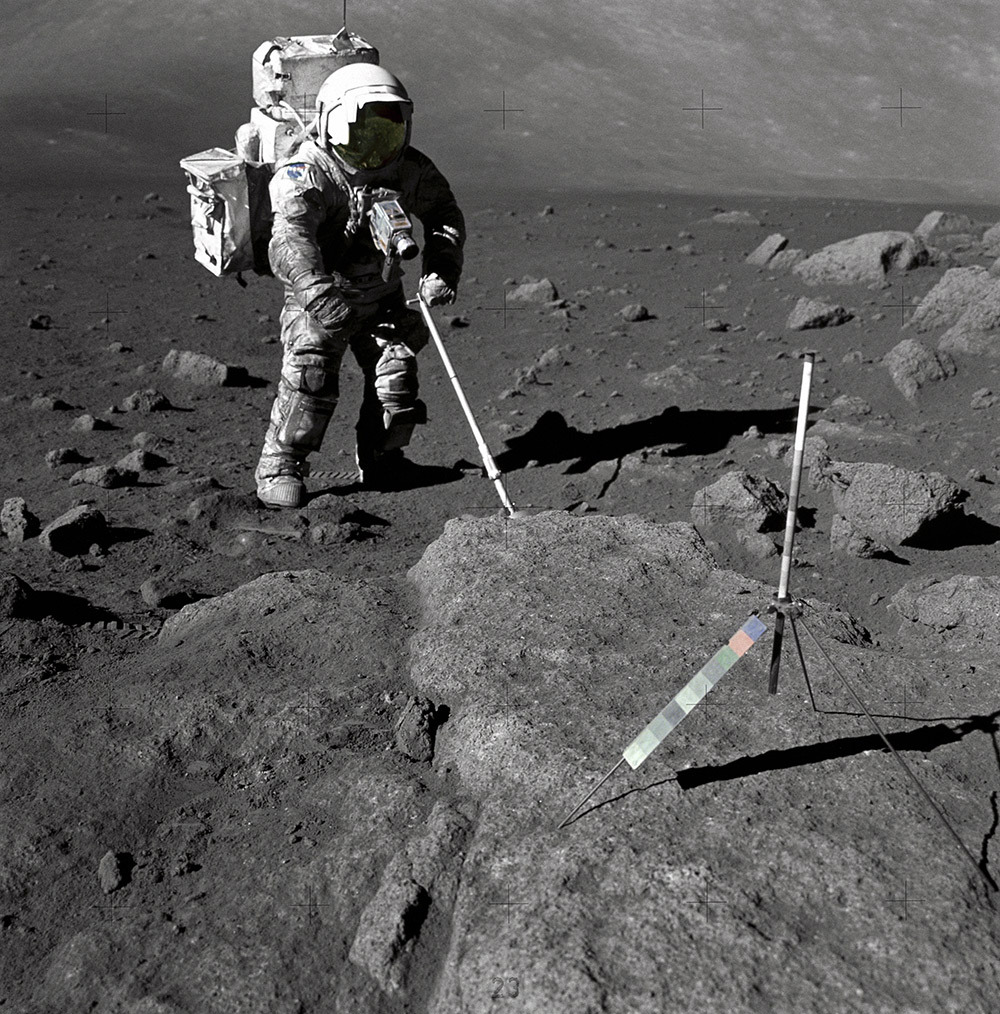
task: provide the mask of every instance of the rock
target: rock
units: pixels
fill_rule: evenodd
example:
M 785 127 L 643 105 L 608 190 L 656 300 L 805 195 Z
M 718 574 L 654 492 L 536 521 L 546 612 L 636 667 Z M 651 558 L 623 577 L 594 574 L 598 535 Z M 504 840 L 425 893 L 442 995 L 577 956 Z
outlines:
M 712 220 L 717 223 L 734 225 L 751 226 L 762 226 L 761 222 L 747 211 L 735 210 L 717 213 L 712 216 Z
M 181 479 L 165 484 L 162 488 L 162 492 L 173 494 L 181 494 L 200 493 L 212 490 L 218 490 L 222 487 L 215 478 L 210 476 L 197 476 L 189 478 Z
M 160 392 L 154 389 L 136 390 L 121 403 L 121 410 L 125 412 L 136 411 L 142 414 L 148 414 L 152 412 L 169 410 L 172 406 L 168 398 Z
M 205 522 L 213 529 L 223 520 L 245 510 L 247 506 L 247 497 L 242 494 L 222 489 L 217 481 L 212 477 L 199 477 L 168 484 L 163 488 L 175 493 L 187 494 L 194 492 L 202 494 L 189 503 L 184 516 L 191 522 Z
M 826 246 L 796 265 L 792 271 L 809 284 L 850 284 L 883 282 L 890 271 L 906 271 L 928 262 L 928 252 L 922 241 L 908 233 L 900 231 L 880 231 L 860 235 Z
M 955 575 L 944 579 L 936 576 L 922 577 L 906 583 L 891 599 L 888 608 L 898 614 L 901 619 L 899 637 L 908 637 L 914 632 L 936 636 L 958 648 L 980 645 L 995 646 L 997 631 L 997 620 L 1000 615 L 1000 577 Z
M 721 709 L 700 704 L 635 775 L 641 783 L 663 782 L 657 795 L 614 787 L 596 796 L 564 831 L 566 847 L 552 845 L 555 825 L 613 765 L 592 751 L 593 729 L 607 729 L 625 745 L 728 639 L 752 607 L 771 597 L 763 584 L 715 567 L 698 575 L 678 564 L 699 542 L 691 524 L 655 525 L 637 517 L 573 516 L 556 511 L 509 520 L 509 546 L 499 537 L 495 518 L 451 520 L 409 574 L 420 594 L 424 623 L 410 641 L 414 691 L 449 701 L 453 712 L 435 747 L 435 770 L 452 773 L 464 791 L 479 798 L 474 841 L 463 867 L 433 1000 L 426 1009 L 433 1014 L 492 1010 L 489 998 L 469 1002 L 468 986 L 502 967 L 523 970 L 517 984 L 528 982 L 524 955 L 532 954 L 531 997 L 522 1008 L 529 1012 L 746 1010 L 746 986 L 755 974 L 750 955 L 768 955 L 772 942 L 746 931 L 741 908 L 731 921 L 702 915 L 696 924 L 681 900 L 702 898 L 712 860 L 731 855 L 733 813 L 720 830 L 705 822 L 686 789 L 700 782 L 711 790 L 719 785 L 719 739 L 741 736 L 745 721 L 755 720 L 753 756 L 787 748 L 787 721 L 739 700 L 739 686 L 766 669 L 771 634 L 766 634 L 713 691 Z M 843 869 L 809 861 L 817 848 L 833 847 L 846 863 L 852 843 L 832 840 L 807 812 L 792 875 L 824 897 L 829 885 L 844 885 Z M 666 938 L 676 959 L 700 961 L 707 933 L 725 951 L 719 932 L 741 953 L 740 982 L 734 982 L 732 967 L 703 966 L 713 982 L 676 975 L 665 1003 L 658 984 Z M 681 847 L 668 855 L 655 844 L 677 822 L 681 809 L 692 816 Z M 656 677 L 666 658 L 684 657 L 665 687 Z M 739 882 L 767 882 L 766 856 Z M 383 880 L 425 882 L 400 864 Z M 720 773 L 737 774 L 746 768 L 742 749 L 729 747 L 735 766 Z M 832 616 L 843 637 L 861 640 L 861 631 Z M 753 802 L 735 800 L 742 821 L 754 821 Z M 507 687 L 496 685 L 501 671 L 509 678 L 510 712 L 504 710 Z M 837 665 L 858 654 L 832 646 Z M 668 883 L 673 905 L 649 884 Z M 800 912 L 775 915 L 792 927 Z M 825 942 L 806 943 L 817 954 L 829 952 Z M 385 919 L 384 941 L 397 921 Z M 400 891 L 399 912 L 412 896 Z M 521 807 L 516 829 L 510 807 Z M 511 902 L 509 929 L 504 903 Z M 432 914 L 439 899 L 432 888 Z
M 989 256 L 1000 255 L 1000 223 L 997 223 L 986 230 L 982 237 L 982 241 L 985 252 Z
M 462 879 L 476 875 L 465 860 L 466 841 L 471 832 L 470 808 L 440 800 L 435 803 L 427 820 L 426 831 L 392 854 L 384 868 L 378 889 L 361 913 L 349 955 L 350 961 L 365 970 L 386 994 L 395 994 L 406 985 L 411 956 L 428 915 L 432 913 L 448 925 Z
M 822 302 L 818 300 L 801 297 L 790 314 L 786 322 L 786 328 L 790 330 L 801 330 L 831 326 L 837 326 L 852 319 L 854 315 L 842 306 Z
M 995 334 L 1000 327 L 1000 279 L 977 264 L 964 268 L 953 268 L 945 273 L 941 279 L 921 301 L 914 313 L 911 322 L 918 331 L 929 331 L 936 328 L 947 327 L 937 347 L 944 352 L 958 352 L 974 355 L 1000 356 L 1000 335 Z
M 317 662 L 324 657 L 356 658 L 342 639 L 348 634 L 353 638 L 361 638 L 364 632 L 373 638 L 373 665 L 379 665 L 380 652 L 389 650 L 388 635 L 352 610 L 379 608 L 380 595 L 376 589 L 358 581 L 348 581 L 317 570 L 270 572 L 223 595 L 202 599 L 185 606 L 166 620 L 158 640 L 167 644 L 182 640 L 215 658 L 225 657 L 225 646 L 220 643 L 220 632 L 251 627 L 269 644 L 269 650 L 294 654 L 302 640 L 300 633 L 288 627 L 289 619 L 305 610 L 311 615 L 343 615 L 343 627 L 339 631 L 325 625 L 308 648 L 307 656 Z
M 960 324 L 949 330 L 943 335 L 938 344 L 939 353 L 946 355 L 953 352 L 959 354 L 983 356 L 994 358 L 1000 358 L 1000 331 L 994 329 L 984 330 L 973 328 L 965 328 Z
M 986 226 L 975 222 L 966 215 L 949 212 L 933 211 L 926 214 L 914 231 L 914 235 L 927 242 L 946 236 L 952 236 L 965 233 L 975 235 L 980 235 Z
M 851 417 L 862 417 L 872 414 L 872 407 L 866 400 L 861 397 L 843 394 L 833 400 L 828 411 L 832 411 L 835 414 L 845 415 Z
M 209 386 L 237 386 L 246 384 L 248 380 L 248 371 L 243 367 L 225 364 L 207 355 L 197 352 L 172 349 L 166 354 L 162 364 L 162 370 L 175 378 L 197 384 Z
M 986 409 L 991 407 L 996 404 L 999 399 L 989 388 L 983 387 L 973 392 L 970 403 L 970 407 L 974 410 Z
M 51 329 L 53 322 L 50 314 L 40 313 L 31 316 L 28 321 L 28 325 L 29 329 L 33 329 L 46 330 Z
M 730 330 L 730 324 L 718 318 L 708 318 L 703 323 L 703 327 L 707 330 L 714 332 L 726 332 Z
M 378 891 L 362 912 L 356 935 L 349 953 L 349 959 L 368 972 L 384 992 L 391 995 L 400 989 L 408 959 L 430 907 L 430 899 L 425 888 L 409 877 L 393 875 L 396 865 L 405 861 L 398 860 L 387 867 Z
M 818 467 L 821 462 L 828 459 L 829 444 L 823 436 L 811 435 L 804 438 L 802 468 L 810 471 Z M 785 455 L 791 454 L 793 446 L 790 442 Z
M 161 199 L 159 194 L 155 192 L 148 192 L 142 199 L 144 203 L 155 203 Z
M 950 515 L 954 515 L 956 524 L 964 516 L 956 509 L 969 495 L 947 477 L 937 472 L 914 472 L 896 466 L 877 463 L 854 463 L 839 462 L 833 463 L 846 487 L 833 483 L 834 505 L 857 532 L 883 543 L 901 545 L 927 534 L 931 526 L 937 526 Z
M 957 324 L 973 304 L 987 297 L 988 293 L 1000 283 L 981 266 L 973 265 L 948 269 L 938 282 L 920 301 L 907 324 L 920 332 L 924 332 Z
M 856 531 L 850 521 L 841 514 L 834 514 L 830 534 L 830 540 L 831 550 L 845 553 L 852 556 L 866 559 L 888 554 L 889 549 L 868 536 Z
M 395 743 L 398 750 L 409 759 L 417 761 L 427 761 L 432 759 L 434 748 L 434 737 L 437 721 L 437 709 L 429 699 L 410 695 L 395 726 Z
M 163 576 L 153 576 L 142 583 L 139 590 L 144 602 L 155 608 L 178 609 L 201 598 L 189 581 L 175 577 Z
M 542 210 L 539 214 L 539 217 L 543 217 L 554 214 L 554 207 L 551 205 L 545 205 Z
M 647 308 L 641 304 L 628 304 L 618 311 L 618 315 L 630 322 L 638 322 L 652 318 Z
M 333 522 L 323 521 L 310 525 L 309 534 L 312 543 L 319 545 L 334 545 L 360 541 L 368 534 L 366 529 L 355 522 L 349 521 Z
M 918 389 L 930 382 L 944 379 L 957 373 L 954 361 L 947 352 L 933 353 L 916 339 L 904 339 L 884 356 L 882 362 L 888 369 L 893 382 L 899 391 L 910 401 L 914 400 Z
M 806 258 L 806 252 L 801 249 L 783 249 L 773 256 L 768 263 L 768 267 L 772 270 L 790 270 Z
M 30 614 L 31 602 L 34 592 L 28 584 L 12 573 L 0 573 L 0 620 L 6 620 L 25 617 Z
M 161 436 L 147 431 L 142 431 L 133 436 L 131 443 L 134 448 L 138 448 L 152 452 L 156 452 L 165 449 L 173 444 L 173 440 Z
M 116 488 L 135 485 L 138 479 L 137 472 L 119 467 L 115 465 L 97 465 L 78 470 L 69 479 L 69 485 L 88 484 L 105 488 Z
M 84 555 L 94 543 L 100 543 L 106 531 L 106 520 L 102 512 L 88 505 L 80 505 L 66 512 L 44 527 L 39 536 L 39 542 L 44 548 L 65 556 Z
M 792 447 L 792 441 L 787 438 L 773 438 L 767 442 L 765 449 L 768 456 L 775 459 L 779 459 L 785 455 Z
M 27 509 L 26 502 L 22 497 L 14 497 L 4 500 L 0 513 L 0 529 L 10 542 L 17 543 L 23 543 L 26 539 L 31 538 L 38 534 L 40 530 L 39 520 L 32 512 Z
M 80 432 L 87 432 L 96 430 L 102 427 L 100 421 L 91 414 L 86 413 L 75 418 L 72 422 L 70 427 L 71 431 Z
M 98 878 L 101 889 L 105 894 L 110 894 L 125 884 L 127 877 L 123 857 L 112 851 L 107 851 L 100 861 L 98 871 Z
M 60 411 L 70 409 L 72 406 L 57 397 L 46 395 L 38 395 L 33 397 L 30 403 L 31 410 L 50 411 Z
M 537 281 L 525 281 L 506 293 L 507 302 L 535 303 L 542 304 L 556 299 L 558 295 L 555 287 L 547 278 Z
M 56 448 L 47 452 L 45 460 L 48 467 L 53 468 L 66 464 L 80 464 L 89 462 L 91 459 L 81 454 L 75 448 Z
M 735 531 L 737 541 L 754 557 L 760 559 L 767 559 L 779 554 L 779 549 L 771 539 L 763 533 L 747 531 L 738 527 Z
M 168 464 L 167 460 L 157 454 L 142 448 L 137 448 L 122 457 L 113 466 L 125 472 L 139 473 L 153 470 L 163 467 Z
M 675 363 L 660 370 L 647 373 L 641 381 L 642 386 L 650 388 L 662 388 L 673 391 L 680 389 L 693 389 L 703 382 L 697 374 Z
M 780 233 L 772 233 L 758 247 L 747 256 L 746 263 L 759 266 L 767 265 L 775 255 L 787 247 L 788 239 Z
M 692 505 L 692 521 L 697 526 L 720 524 L 760 532 L 780 529 L 783 523 L 787 504 L 787 495 L 769 480 L 756 477 L 744 471 L 735 470 L 727 473 L 714 483 L 697 491 Z
M 967 276 L 965 280 L 969 292 L 966 303 L 959 317 L 941 337 L 938 347 L 942 350 L 978 355 L 1000 356 L 1000 279 L 980 268 L 975 275 Z

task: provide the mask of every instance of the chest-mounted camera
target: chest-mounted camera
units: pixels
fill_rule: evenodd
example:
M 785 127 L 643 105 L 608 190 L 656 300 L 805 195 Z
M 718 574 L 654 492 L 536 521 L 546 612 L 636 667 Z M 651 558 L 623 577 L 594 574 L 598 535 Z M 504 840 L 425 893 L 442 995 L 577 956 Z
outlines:
M 393 269 L 400 260 L 410 260 L 418 254 L 418 246 L 412 237 L 412 225 L 396 196 L 376 196 L 368 213 L 371 233 L 374 244 L 386 257 L 382 273 L 383 280 L 388 281 Z

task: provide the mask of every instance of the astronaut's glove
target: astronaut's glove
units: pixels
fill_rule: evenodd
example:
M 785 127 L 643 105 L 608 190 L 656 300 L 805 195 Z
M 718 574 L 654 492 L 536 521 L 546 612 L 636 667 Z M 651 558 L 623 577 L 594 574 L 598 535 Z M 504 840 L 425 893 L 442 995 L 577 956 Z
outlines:
M 332 291 L 328 291 L 313 298 L 305 307 L 307 312 L 324 331 L 336 332 L 342 329 L 354 314 L 352 306 L 340 296 Z
M 419 295 L 428 306 L 434 306 L 454 303 L 457 294 L 437 273 L 432 273 L 421 278 L 419 284 Z

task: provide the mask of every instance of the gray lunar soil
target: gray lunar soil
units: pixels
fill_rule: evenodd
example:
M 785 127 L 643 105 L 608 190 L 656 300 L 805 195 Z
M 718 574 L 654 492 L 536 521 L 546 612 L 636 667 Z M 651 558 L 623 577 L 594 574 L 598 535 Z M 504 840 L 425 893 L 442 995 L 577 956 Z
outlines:
M 1000 992 L 998 901 L 979 873 L 997 878 L 998 744 L 1000 241 L 996 210 L 753 197 L 720 205 L 712 197 L 458 194 L 469 222 L 466 272 L 457 304 L 434 313 L 519 513 L 506 519 L 433 347 L 421 353 L 422 394 L 432 416 L 409 449 L 423 476 L 412 489 L 379 494 L 350 480 L 361 373 L 346 361 L 340 401 L 302 511 L 269 512 L 254 499 L 252 473 L 277 381 L 279 286 L 253 277 L 247 289 L 211 277 L 193 259 L 183 184 L 169 193 L 38 192 L 5 195 L 11 236 L 0 252 L 5 361 L 0 424 L 7 435 L 0 526 L 0 1011 L 22 1014 L 486 1014 L 702 1014 L 989 1014 Z M 800 638 L 808 682 L 787 626 L 778 695 L 766 691 L 803 350 L 817 352 L 791 589 L 805 604 Z M 624 765 L 562 830 L 557 824 L 753 611 L 769 629 L 637 772 Z M 978 872 L 869 726 L 825 656 L 845 674 L 971 852 Z

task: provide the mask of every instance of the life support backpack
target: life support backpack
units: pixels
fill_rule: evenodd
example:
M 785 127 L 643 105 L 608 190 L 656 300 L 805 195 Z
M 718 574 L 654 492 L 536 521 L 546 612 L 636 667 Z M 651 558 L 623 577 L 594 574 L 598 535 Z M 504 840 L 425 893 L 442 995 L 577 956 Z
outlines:
M 179 161 L 187 175 L 196 260 L 217 276 L 233 276 L 244 287 L 243 272 L 252 271 L 259 275 L 272 275 L 267 252 L 271 234 L 272 216 L 268 187 L 275 168 L 307 132 L 310 102 L 323 79 L 341 67 L 354 62 L 378 63 L 378 50 L 345 28 L 333 36 L 279 37 L 258 47 L 253 56 L 254 107 L 249 121 L 236 132 L 236 150 L 212 147 Z

